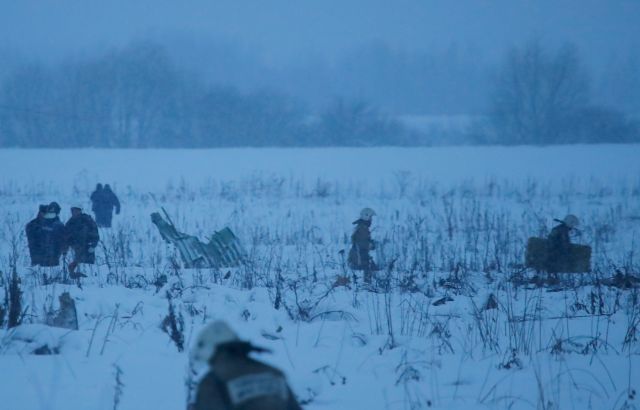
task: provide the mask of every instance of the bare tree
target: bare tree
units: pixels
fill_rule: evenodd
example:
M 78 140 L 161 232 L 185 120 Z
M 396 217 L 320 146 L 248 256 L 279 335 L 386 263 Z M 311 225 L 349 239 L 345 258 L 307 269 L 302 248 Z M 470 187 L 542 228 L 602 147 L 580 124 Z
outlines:
M 555 52 L 548 51 L 537 41 L 532 41 L 521 48 L 514 48 L 509 51 L 496 80 L 494 93 L 492 101 L 491 120 L 495 133 L 495 141 L 509 144 L 552 143 L 562 142 L 570 139 L 567 120 L 588 105 L 589 83 L 576 48 L 568 45 Z
M 626 54 L 613 59 L 609 61 L 599 81 L 599 94 L 606 102 L 610 106 L 632 116 L 637 119 L 640 119 L 640 43 L 634 48 L 630 48 Z
M 386 144 L 397 145 L 404 145 L 409 137 L 401 125 L 396 121 L 367 104 L 361 101 L 346 100 L 339 98 L 332 102 L 322 114 L 320 121 L 318 134 L 319 140 L 319 145 L 352 146 L 366 146 Z

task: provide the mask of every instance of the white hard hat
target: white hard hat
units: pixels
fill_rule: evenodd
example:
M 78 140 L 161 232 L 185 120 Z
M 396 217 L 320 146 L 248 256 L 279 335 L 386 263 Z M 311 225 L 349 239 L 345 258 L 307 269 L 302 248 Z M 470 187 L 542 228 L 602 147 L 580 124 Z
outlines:
M 571 214 L 569 214 L 563 219 L 564 224 L 571 228 L 575 228 L 579 226 L 580 224 L 579 220 L 575 215 Z
M 209 324 L 202 329 L 195 341 L 190 353 L 191 362 L 203 364 L 208 362 L 214 355 L 218 346 L 222 344 L 239 340 L 237 334 L 229 327 L 227 323 L 221 320 L 217 320 Z
M 364 220 L 365 221 L 371 221 L 372 217 L 376 215 L 375 211 L 373 209 L 366 207 L 368 208 L 363 208 L 360 213 L 360 219 Z

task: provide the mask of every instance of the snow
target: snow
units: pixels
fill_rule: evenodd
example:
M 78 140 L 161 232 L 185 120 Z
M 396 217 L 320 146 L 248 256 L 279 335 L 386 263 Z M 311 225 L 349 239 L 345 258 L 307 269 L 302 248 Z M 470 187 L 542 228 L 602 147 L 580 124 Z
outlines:
M 417 177 L 434 181 L 452 183 L 470 179 L 503 178 L 518 180 L 527 178 L 553 180 L 592 176 L 600 178 L 635 176 L 640 175 L 640 145 L 622 145 L 573 145 L 550 147 L 476 147 L 390 148 L 261 149 L 171 150 L 24 150 L 10 149 L 0 150 L 0 164 L 3 183 L 31 184 L 48 183 L 56 186 L 90 184 L 97 180 L 111 181 L 138 190 L 163 189 L 169 181 L 177 183 L 183 179 L 196 186 L 201 185 L 212 179 L 240 180 L 264 174 L 313 181 L 317 178 L 378 184 L 381 180 L 388 181 L 399 172 L 407 172 Z
M 130 150 L 0 150 L 0 271 L 11 272 L 12 243 L 16 243 L 24 306 L 28 308 L 24 326 L 0 330 L 0 367 L 5 375 L 0 387 L 3 409 L 138 409 L 185 408 L 188 360 L 160 327 L 168 311 L 167 291 L 184 319 L 184 334 L 187 347 L 206 323 L 219 317 L 228 321 L 241 337 L 274 351 L 259 358 L 282 368 L 299 398 L 310 402 L 307 409 L 622 408 L 636 406 L 640 347 L 636 334 L 640 321 L 637 290 L 602 285 L 617 272 L 637 276 L 640 271 L 640 145 L 605 145 L 597 146 L 326 149 Z M 85 202 L 96 182 L 110 183 L 124 205 L 111 230 L 102 229 L 97 266 L 87 267 L 83 286 L 42 283 L 42 273 L 55 276 L 60 270 L 29 267 L 23 228 L 41 202 L 59 201 L 66 219 L 70 203 Z M 560 283 L 542 287 L 518 283 L 526 238 L 547 233 L 555 218 L 570 212 L 580 216 L 582 235 L 574 240 L 593 246 L 592 274 L 563 275 Z M 175 250 L 163 243 L 148 214 L 164 206 L 180 229 L 204 238 L 213 231 L 229 225 L 250 252 L 248 267 L 226 270 L 176 270 L 169 261 Z M 352 221 L 364 205 L 376 209 L 373 234 L 389 262 L 396 259 L 391 273 L 379 272 L 374 285 L 368 287 L 343 268 L 340 250 L 347 250 Z M 58 296 L 67 290 L 76 301 L 79 331 L 45 326 L 46 310 L 57 308 Z M 30 352 L 46 344 L 59 354 L 35 355 Z M 498 309 L 482 309 L 490 294 L 497 296 Z M 171 279 L 162 289 L 153 284 L 162 273 Z M 117 388 L 117 372 L 123 386 Z

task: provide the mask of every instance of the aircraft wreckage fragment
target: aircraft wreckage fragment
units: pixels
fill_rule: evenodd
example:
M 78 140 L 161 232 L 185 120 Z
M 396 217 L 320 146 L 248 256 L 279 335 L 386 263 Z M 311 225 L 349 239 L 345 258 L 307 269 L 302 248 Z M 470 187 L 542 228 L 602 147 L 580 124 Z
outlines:
M 172 244 L 178 249 L 185 268 L 212 268 L 235 267 L 240 265 L 246 260 L 246 253 L 239 240 L 230 229 L 226 227 L 212 235 L 208 243 L 201 242 L 197 237 L 179 232 L 164 209 L 163 210 L 168 222 L 157 211 L 151 214 L 152 221 L 158 229 L 163 239 L 167 242 Z

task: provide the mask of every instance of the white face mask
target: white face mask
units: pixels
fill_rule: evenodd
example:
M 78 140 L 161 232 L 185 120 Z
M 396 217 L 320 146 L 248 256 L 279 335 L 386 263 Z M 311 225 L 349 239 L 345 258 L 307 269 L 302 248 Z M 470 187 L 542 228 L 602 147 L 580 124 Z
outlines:
M 47 219 L 53 219 L 58 215 L 54 213 L 49 212 L 51 213 L 48 213 L 44 214 L 44 218 Z

